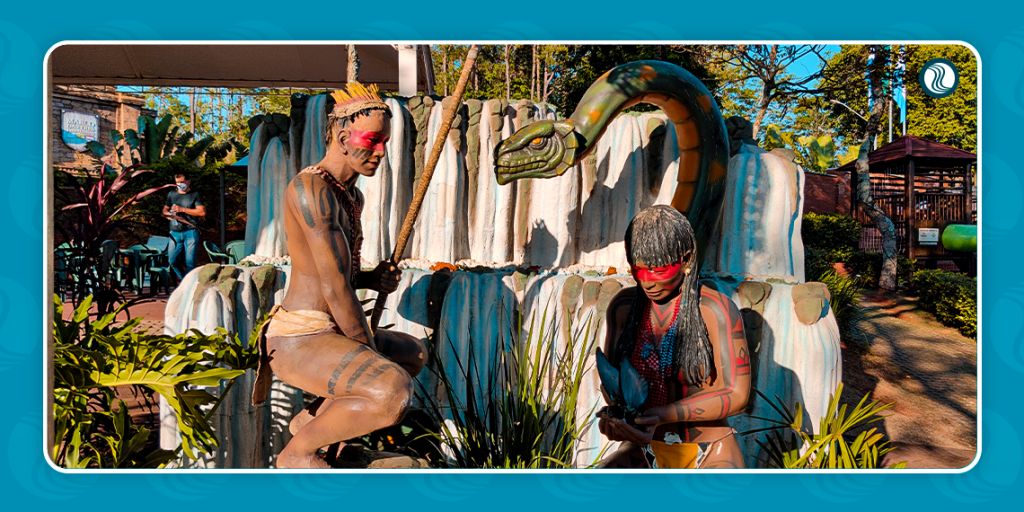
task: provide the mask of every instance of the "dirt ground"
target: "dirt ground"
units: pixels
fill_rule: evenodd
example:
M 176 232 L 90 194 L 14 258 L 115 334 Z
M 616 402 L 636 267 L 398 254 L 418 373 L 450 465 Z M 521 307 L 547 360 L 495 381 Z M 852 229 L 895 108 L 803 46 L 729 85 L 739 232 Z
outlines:
M 955 329 L 944 327 L 929 313 L 921 309 L 916 299 L 867 291 L 861 295 L 861 317 L 854 321 L 852 339 L 844 344 L 843 361 L 844 402 L 856 402 L 868 392 L 875 399 L 896 404 L 882 414 L 887 415 L 881 427 L 896 448 L 882 460 L 885 466 L 906 460 L 909 468 L 959 468 L 967 466 L 974 459 L 977 446 L 977 345 L 975 340 L 960 335 Z

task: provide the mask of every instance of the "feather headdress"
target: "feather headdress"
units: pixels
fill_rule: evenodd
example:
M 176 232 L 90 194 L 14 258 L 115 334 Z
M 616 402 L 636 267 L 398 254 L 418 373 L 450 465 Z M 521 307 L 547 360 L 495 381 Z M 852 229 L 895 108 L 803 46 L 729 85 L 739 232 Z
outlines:
M 378 86 L 373 84 L 368 87 L 354 81 L 347 83 L 348 92 L 338 89 L 332 95 L 336 102 L 330 117 L 345 118 L 365 109 L 375 108 L 384 110 L 390 114 L 390 109 L 379 96 L 378 91 Z

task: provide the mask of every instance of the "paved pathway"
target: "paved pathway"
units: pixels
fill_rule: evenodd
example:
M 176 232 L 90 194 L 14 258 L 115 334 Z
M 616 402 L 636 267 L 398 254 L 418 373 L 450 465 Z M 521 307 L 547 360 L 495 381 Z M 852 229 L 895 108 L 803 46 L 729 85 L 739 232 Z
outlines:
M 869 391 L 873 398 L 896 403 L 883 423 L 883 428 L 897 449 L 887 456 L 885 463 L 908 461 L 908 467 L 964 467 L 974 459 L 977 443 L 977 346 L 975 340 L 961 336 L 956 330 L 941 326 L 933 316 L 921 309 L 914 298 L 892 297 L 874 293 L 864 293 L 861 302 L 862 318 L 855 322 L 853 338 L 844 350 L 845 402 L 855 402 Z

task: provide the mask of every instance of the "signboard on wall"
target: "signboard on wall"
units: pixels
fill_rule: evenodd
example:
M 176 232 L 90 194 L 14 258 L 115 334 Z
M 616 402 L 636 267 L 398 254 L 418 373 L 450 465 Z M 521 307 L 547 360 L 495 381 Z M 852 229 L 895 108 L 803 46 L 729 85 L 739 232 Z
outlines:
M 939 238 L 939 228 L 919 228 L 919 245 L 937 245 Z
M 61 117 L 61 123 L 62 139 L 66 145 L 77 151 L 82 152 L 86 151 L 88 142 L 98 140 L 99 134 L 99 116 L 92 114 L 62 110 Z

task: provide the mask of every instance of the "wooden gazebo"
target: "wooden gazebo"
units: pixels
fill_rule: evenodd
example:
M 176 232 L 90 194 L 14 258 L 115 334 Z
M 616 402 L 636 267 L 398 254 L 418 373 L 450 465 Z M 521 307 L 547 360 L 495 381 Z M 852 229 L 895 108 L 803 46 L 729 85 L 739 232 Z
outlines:
M 933 267 L 941 260 L 965 260 L 974 258 L 974 254 L 954 253 L 944 250 L 940 240 L 935 238 L 948 224 L 976 224 L 976 208 L 974 177 L 977 156 L 973 153 L 911 135 L 905 135 L 871 152 L 869 156 L 872 197 L 895 225 L 898 249 L 901 255 L 916 259 L 925 266 Z M 881 235 L 856 202 L 855 194 L 851 193 L 851 211 L 862 224 L 864 229 L 859 249 L 871 252 L 881 252 Z M 835 170 L 850 173 L 850 186 L 856 190 L 857 175 L 854 161 Z

